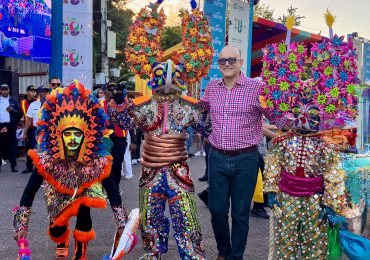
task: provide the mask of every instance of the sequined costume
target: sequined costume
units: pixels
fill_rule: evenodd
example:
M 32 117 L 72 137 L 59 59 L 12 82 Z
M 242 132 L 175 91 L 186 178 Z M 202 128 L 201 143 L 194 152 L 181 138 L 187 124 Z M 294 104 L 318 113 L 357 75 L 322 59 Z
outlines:
M 32 204 L 36 193 L 42 184 L 43 186 L 50 226 L 49 231 L 50 238 L 59 245 L 56 253 L 56 257 L 66 257 L 68 253 L 69 229 L 69 218 L 77 216 L 76 228 L 73 233 L 75 240 L 74 260 L 81 259 L 86 259 L 87 242 L 95 237 L 90 215 L 90 207 L 97 208 L 106 208 L 106 197 L 103 193 L 103 185 L 107 192 L 118 229 L 125 227 L 127 216 L 117 189 L 110 174 L 112 159 L 106 148 L 105 136 L 108 132 L 105 128 L 107 117 L 98 100 L 79 82 L 75 81 L 69 86 L 59 91 L 55 91 L 48 95 L 41 109 L 37 132 L 38 140 L 37 150 L 30 150 L 29 154 L 32 159 L 36 169 L 32 174 L 22 196 L 19 207 L 14 208 L 14 231 L 28 230 L 28 226 Z
M 132 71 L 144 79 L 151 79 L 147 86 L 155 92 L 152 97 L 144 96 L 134 99 L 128 108 L 124 107 L 111 110 L 110 117 L 115 119 L 119 125 L 126 127 L 130 124 L 130 117 L 145 133 L 145 142 L 143 146 L 142 163 L 142 173 L 139 184 L 141 229 L 143 245 L 145 252 L 141 259 L 158 259 L 168 251 L 168 238 L 170 227 L 170 222 L 164 213 L 167 201 L 169 206 L 174 234 L 181 259 L 204 259 L 203 241 L 199 222 L 197 216 L 193 182 L 186 161 L 188 157 L 185 144 L 187 138 L 186 128 L 191 127 L 208 137 L 210 130 L 210 123 L 208 113 L 208 105 L 190 97 L 178 94 L 187 89 L 186 84 L 196 83 L 207 74 L 213 55 L 213 50 L 207 20 L 202 12 L 196 9 L 196 2 L 192 1 L 192 13 L 184 12 L 182 16 L 182 26 L 183 48 L 170 59 L 164 62 L 158 62 L 161 58 L 162 54 L 159 43 L 165 17 L 163 11 L 157 11 L 162 0 L 142 9 L 137 18 L 131 27 L 126 50 L 127 61 Z M 144 39 L 150 40 L 145 43 Z M 155 29 L 155 33 L 150 32 Z
M 340 213 L 347 207 L 344 181 L 345 173 L 341 168 L 340 157 L 334 146 L 323 141 L 320 135 L 305 136 L 289 133 L 275 139 L 273 147 L 269 152 L 266 161 L 264 191 L 278 194 L 278 198 L 283 215 L 277 223 L 276 230 L 278 259 L 295 259 L 300 249 L 304 259 L 325 259 L 327 255 L 327 221 L 322 216 L 323 207 L 327 206 Z
M 266 84 L 260 97 L 261 105 L 279 115 L 284 115 L 292 119 L 292 131 L 274 139 L 274 145 L 267 155 L 266 162 L 264 190 L 268 195 L 270 206 L 273 210 L 274 215 L 272 219 L 276 219 L 273 230 L 270 229 L 270 259 L 297 259 L 299 254 L 305 259 L 328 259 L 329 255 L 328 242 L 328 222 L 333 223 L 348 211 L 348 206 L 345 182 L 345 172 L 342 166 L 340 152 L 341 147 L 328 140 L 328 131 L 335 128 L 343 128 L 355 122 L 357 100 L 354 90 L 354 86 L 357 82 L 357 68 L 355 64 L 356 56 L 351 38 L 346 44 L 341 37 L 333 36 L 332 39 L 313 44 L 310 50 L 311 56 L 307 58 L 307 48 L 301 44 L 290 43 L 289 32 L 285 42 L 267 46 L 264 50 L 264 64 L 262 75 Z M 288 19 L 288 30 L 292 29 L 293 16 Z

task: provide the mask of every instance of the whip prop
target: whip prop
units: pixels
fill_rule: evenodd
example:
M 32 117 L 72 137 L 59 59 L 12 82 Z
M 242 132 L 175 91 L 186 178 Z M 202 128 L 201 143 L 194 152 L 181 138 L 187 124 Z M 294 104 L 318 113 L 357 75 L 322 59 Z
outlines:
M 28 240 L 22 238 L 17 241 L 19 248 L 17 260 L 31 260 L 30 256 L 31 252 L 31 251 L 28 247 L 27 249 L 28 244 Z
M 119 237 L 117 233 L 116 233 L 114 237 L 114 241 L 110 255 L 107 255 L 102 258 L 102 260 L 118 260 L 129 254 L 129 253 L 135 246 L 137 242 L 136 232 L 138 228 L 139 224 L 139 209 L 137 208 L 132 210 L 129 216 L 127 223 L 121 236 Z

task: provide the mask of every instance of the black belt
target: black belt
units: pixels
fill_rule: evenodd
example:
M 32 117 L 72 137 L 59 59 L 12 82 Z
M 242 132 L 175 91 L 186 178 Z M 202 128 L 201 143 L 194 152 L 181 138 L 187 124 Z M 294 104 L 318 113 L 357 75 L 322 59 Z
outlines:
M 249 152 L 254 151 L 257 149 L 257 145 L 252 145 L 252 146 L 245 148 L 234 150 L 227 150 L 219 149 L 213 146 L 212 145 L 212 149 L 220 153 L 226 155 L 228 155 L 232 156 L 241 154 Z

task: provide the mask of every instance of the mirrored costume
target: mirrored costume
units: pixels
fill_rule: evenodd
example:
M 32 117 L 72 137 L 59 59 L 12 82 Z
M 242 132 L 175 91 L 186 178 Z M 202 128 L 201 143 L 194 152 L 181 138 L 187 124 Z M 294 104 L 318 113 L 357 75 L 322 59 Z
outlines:
M 286 115 L 292 119 L 292 131 L 274 139 L 273 146 L 266 159 L 264 191 L 268 193 L 269 204 L 273 209 L 276 220 L 270 243 L 274 250 L 270 251 L 269 259 L 297 259 L 299 252 L 303 259 L 328 259 L 328 242 L 327 238 L 328 220 L 334 223 L 339 215 L 345 215 L 348 208 L 347 197 L 345 185 L 345 172 L 342 167 L 339 149 L 335 144 L 327 141 L 323 136 L 322 131 L 337 128 L 342 128 L 354 124 L 357 106 L 357 99 L 355 93 L 355 85 L 357 81 L 357 68 L 355 62 L 356 56 L 352 40 L 345 43 L 342 37 L 333 36 L 332 39 L 313 44 L 310 50 L 311 56 L 307 58 L 307 48 L 302 44 L 291 43 L 288 35 L 286 42 L 267 46 L 264 51 L 262 76 L 266 85 L 260 97 L 261 104 L 278 115 Z M 292 24 L 288 25 L 288 30 L 292 29 Z
M 141 10 L 137 18 L 131 27 L 126 52 L 127 61 L 131 67 L 132 72 L 138 74 L 144 79 L 151 79 L 148 83 L 148 87 L 152 89 L 154 93 L 153 97 L 144 96 L 134 99 L 132 104 L 111 109 L 110 116 L 117 120 L 118 125 L 129 126 L 131 118 L 139 128 L 143 129 L 145 136 L 145 140 L 141 162 L 143 167 L 139 185 L 141 229 L 143 245 L 145 252 L 141 259 L 158 259 L 167 252 L 170 223 L 164 212 L 168 201 L 174 235 L 181 259 L 204 259 L 204 251 L 201 230 L 197 215 L 193 184 L 187 163 L 188 156 L 185 145 L 187 139 L 186 128 L 190 126 L 207 137 L 211 130 L 207 104 L 187 96 L 181 96 L 181 92 L 187 89 L 185 83 L 190 84 L 198 81 L 207 74 L 213 55 L 213 50 L 207 20 L 203 14 L 194 6 L 191 14 L 186 12 L 182 14 L 182 25 L 183 49 L 179 51 L 170 59 L 164 62 L 158 62 L 162 55 L 159 44 L 165 18 L 163 10 L 158 11 L 159 4 L 162 0 Z

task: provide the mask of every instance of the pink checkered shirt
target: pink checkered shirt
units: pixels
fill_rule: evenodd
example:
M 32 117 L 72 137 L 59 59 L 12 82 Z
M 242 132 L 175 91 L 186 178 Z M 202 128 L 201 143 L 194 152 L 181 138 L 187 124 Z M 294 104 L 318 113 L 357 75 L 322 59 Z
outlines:
M 266 110 L 261 107 L 259 101 L 259 95 L 264 82 L 259 80 L 248 78 L 241 72 L 238 80 L 233 88 L 229 91 L 225 86 L 222 79 L 216 79 L 211 81 L 207 86 L 204 95 L 202 99 L 210 104 L 210 110 L 212 126 L 212 132 L 209 137 L 210 143 L 216 148 L 224 150 L 234 150 L 246 148 L 260 143 L 263 137 L 262 126 L 262 117 L 263 115 L 279 128 L 281 129 L 286 122 L 285 118 L 278 119 L 274 117 L 273 113 Z

